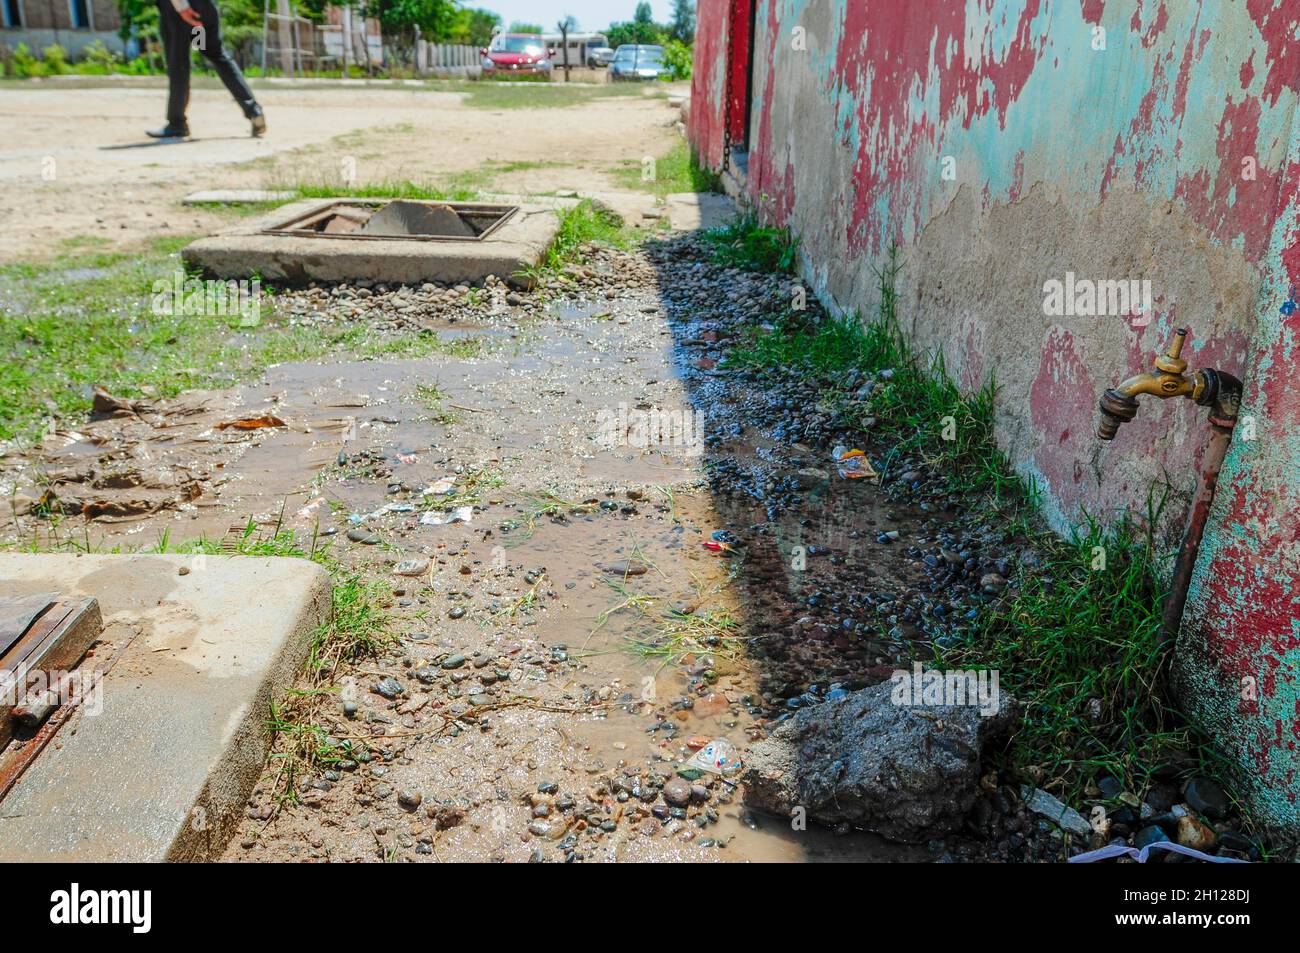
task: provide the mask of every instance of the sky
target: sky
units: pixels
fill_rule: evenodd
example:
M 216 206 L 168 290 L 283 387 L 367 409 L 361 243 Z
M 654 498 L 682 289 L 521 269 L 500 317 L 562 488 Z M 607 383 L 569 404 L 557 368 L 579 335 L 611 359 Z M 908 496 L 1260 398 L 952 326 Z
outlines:
M 503 25 L 507 26 L 514 21 L 537 23 L 549 30 L 566 14 L 575 17 L 581 30 L 585 32 L 600 32 L 612 22 L 631 20 L 638 0 L 466 0 L 465 6 L 490 10 L 501 15 Z M 671 19 L 672 0 L 651 0 L 655 22 L 666 23 Z

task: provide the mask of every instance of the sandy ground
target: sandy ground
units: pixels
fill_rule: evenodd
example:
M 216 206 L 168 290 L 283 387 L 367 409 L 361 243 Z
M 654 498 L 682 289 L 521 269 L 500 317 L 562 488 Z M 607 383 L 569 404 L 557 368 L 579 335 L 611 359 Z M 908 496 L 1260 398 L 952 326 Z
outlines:
M 445 185 L 463 181 L 466 173 L 497 170 L 485 184 L 500 191 L 538 192 L 569 188 L 618 189 L 609 173 L 621 162 L 664 153 L 674 144 L 677 114 L 662 97 L 600 99 L 565 108 L 489 110 L 466 106 L 464 94 L 411 86 L 254 85 L 268 115 L 269 135 L 260 140 L 250 138 L 245 120 L 224 89 L 201 86 L 193 91 L 189 120 L 196 139 L 162 145 L 144 137 L 144 130 L 161 126 L 166 93 L 162 81 L 105 81 L 95 83 L 0 84 L 0 227 L 0 261 L 40 260 L 67 248 L 68 241 L 96 237 L 104 249 L 131 249 L 155 237 L 205 234 L 230 222 L 227 214 L 181 206 L 180 199 L 194 190 L 220 188 L 270 188 L 305 180 L 340 181 L 346 169 L 359 184 L 397 179 Z

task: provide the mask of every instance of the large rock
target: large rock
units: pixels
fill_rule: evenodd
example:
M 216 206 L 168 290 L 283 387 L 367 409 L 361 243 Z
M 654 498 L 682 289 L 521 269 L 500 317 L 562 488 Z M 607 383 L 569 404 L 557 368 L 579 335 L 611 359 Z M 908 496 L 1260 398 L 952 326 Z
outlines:
M 914 842 L 956 830 L 976 799 L 982 750 L 989 741 L 1004 733 L 1011 723 L 1014 701 L 1003 693 L 997 713 L 983 715 L 975 705 L 927 706 L 896 704 L 891 700 L 891 681 L 800 712 L 775 728 L 769 737 L 750 747 L 744 776 L 746 804 L 758 810 L 789 817 L 795 807 L 803 807 L 807 817 L 831 826 L 846 822 L 898 841 Z

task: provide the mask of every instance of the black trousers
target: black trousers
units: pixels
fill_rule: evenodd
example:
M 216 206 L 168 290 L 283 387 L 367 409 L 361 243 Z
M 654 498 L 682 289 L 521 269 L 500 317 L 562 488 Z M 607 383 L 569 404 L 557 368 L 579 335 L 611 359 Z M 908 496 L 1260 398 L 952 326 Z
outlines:
M 242 108 L 246 117 L 251 118 L 256 115 L 257 105 L 253 94 L 237 64 L 221 42 L 218 12 L 212 0 L 188 0 L 200 19 L 204 29 L 199 33 L 182 19 L 168 0 L 157 0 L 160 17 L 160 30 L 169 82 L 167 121 L 171 125 L 185 126 L 190 87 L 191 48 L 197 48 L 213 67 L 226 87 Z

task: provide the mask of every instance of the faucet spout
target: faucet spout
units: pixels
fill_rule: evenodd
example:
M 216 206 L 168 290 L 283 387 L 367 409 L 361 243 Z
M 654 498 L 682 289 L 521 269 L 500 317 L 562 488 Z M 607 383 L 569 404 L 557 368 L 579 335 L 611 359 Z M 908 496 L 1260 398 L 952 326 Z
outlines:
M 1240 395 L 1240 382 L 1230 375 L 1209 369 L 1187 372 L 1187 362 L 1180 357 L 1188 333 L 1185 327 L 1176 331 L 1167 353 L 1156 357 L 1153 370 L 1132 376 L 1115 387 L 1104 392 L 1099 405 L 1102 417 L 1098 430 L 1098 439 L 1110 441 L 1115 437 L 1121 425 L 1134 419 L 1139 407 L 1137 398 L 1142 395 L 1165 399 L 1176 397 L 1187 397 L 1201 405 L 1210 405 L 1218 400 L 1224 379 L 1235 381 L 1238 400 Z M 1231 415 L 1235 421 L 1235 404 Z

